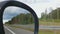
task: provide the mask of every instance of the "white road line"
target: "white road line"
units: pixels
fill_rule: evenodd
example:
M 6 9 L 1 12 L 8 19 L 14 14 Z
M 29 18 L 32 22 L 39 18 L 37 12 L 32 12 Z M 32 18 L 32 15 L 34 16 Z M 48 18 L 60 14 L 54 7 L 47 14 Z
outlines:
M 5 28 L 13 34 L 16 34 L 14 32 L 7 27 L 5 25 Z

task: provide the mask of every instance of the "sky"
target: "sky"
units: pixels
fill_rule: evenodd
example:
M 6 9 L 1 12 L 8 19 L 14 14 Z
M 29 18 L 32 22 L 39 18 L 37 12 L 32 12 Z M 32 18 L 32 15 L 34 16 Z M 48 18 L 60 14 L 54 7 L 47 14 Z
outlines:
M 23 0 L 25 1 L 21 0 L 17 0 L 20 1 L 26 4 L 32 8 L 36 13 L 39 19 L 41 17 L 41 13 L 45 11 L 47 8 L 48 12 L 52 11 L 49 9 L 53 9 L 53 10 L 59 7 L 60 7 L 60 0 Z
M 3 17 L 3 22 L 6 22 L 10 20 L 14 17 L 22 13 L 27 14 L 25 13 L 30 13 L 30 12 L 22 8 L 11 6 L 9 7 L 8 7 L 4 10 Z
M 41 13 L 45 11 L 47 9 L 48 12 L 52 11 L 49 9 L 53 9 L 53 10 L 59 7 L 60 7 L 60 0 L 16 0 L 22 2 L 26 4 L 32 8 L 36 13 L 39 19 L 41 17 Z M 3 20 L 3 22 L 5 22 L 9 20 L 10 19 L 7 19 Z M 7 13 L 16 13 L 13 11 L 9 12 Z M 0 1 L 4 1 L 5 0 L 0 0 Z M 15 11 L 17 10 L 15 9 L 14 9 Z M 7 11 L 9 11 L 8 9 Z M 11 14 L 11 16 L 12 16 L 12 15 Z M 4 17 L 5 17 L 5 16 L 4 15 Z M 11 18 L 11 17 L 10 16 L 10 18 Z

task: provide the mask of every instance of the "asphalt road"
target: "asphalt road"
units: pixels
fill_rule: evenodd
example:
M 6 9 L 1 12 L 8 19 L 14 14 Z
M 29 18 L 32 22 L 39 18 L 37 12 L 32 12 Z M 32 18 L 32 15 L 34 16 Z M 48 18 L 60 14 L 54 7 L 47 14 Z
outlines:
M 35 34 L 33 32 L 22 29 L 18 28 L 13 28 L 8 26 L 4 26 L 5 32 L 7 34 Z M 60 30 L 60 26 L 45 26 L 41 25 L 40 24 L 39 29 L 47 29 L 56 30 Z M 27 28 L 28 26 L 26 25 L 14 25 L 17 26 L 21 26 Z M 32 27 L 33 29 L 33 25 L 30 27 L 30 24 L 29 26 L 31 29 Z
M 55 29 L 56 30 L 60 30 L 60 26 L 49 26 L 39 25 L 39 29 L 49 29 L 54 30 Z M 25 28 L 29 28 L 34 29 L 34 25 L 19 25 L 15 24 L 12 26 L 20 26 Z
M 35 34 L 33 32 L 26 30 L 18 28 L 13 28 L 8 26 L 4 26 L 5 32 L 5 34 Z
M 5 33 L 6 34 L 13 34 L 5 28 L 4 27 Z
M 45 26 L 41 25 L 40 24 L 39 29 L 45 29 L 56 30 L 60 30 L 60 26 Z

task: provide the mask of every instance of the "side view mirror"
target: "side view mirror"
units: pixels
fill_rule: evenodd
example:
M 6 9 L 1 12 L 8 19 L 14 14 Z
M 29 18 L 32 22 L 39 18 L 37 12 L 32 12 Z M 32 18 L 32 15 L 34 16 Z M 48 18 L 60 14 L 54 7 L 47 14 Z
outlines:
M 3 34 L 7 34 L 11 33 L 14 34 L 12 33 L 17 34 L 38 34 L 38 19 L 36 14 L 33 9 L 28 6 L 25 4 L 21 2 L 15 1 L 3 1 L 5 2 L 1 2 L 0 5 L 0 33 Z M 6 22 L 6 20 L 7 20 L 7 21 Z M 4 27 L 3 28 L 3 26 L 4 26 Z M 9 33 L 9 31 L 10 31 L 10 32 Z

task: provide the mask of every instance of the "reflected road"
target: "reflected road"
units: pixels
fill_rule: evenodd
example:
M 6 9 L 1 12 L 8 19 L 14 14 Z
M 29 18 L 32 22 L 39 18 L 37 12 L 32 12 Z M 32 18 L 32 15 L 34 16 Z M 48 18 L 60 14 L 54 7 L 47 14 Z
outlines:
M 18 28 L 13 28 L 8 26 L 4 26 L 5 32 L 5 34 L 35 34 L 33 32 L 26 30 Z

